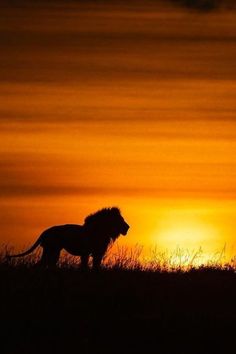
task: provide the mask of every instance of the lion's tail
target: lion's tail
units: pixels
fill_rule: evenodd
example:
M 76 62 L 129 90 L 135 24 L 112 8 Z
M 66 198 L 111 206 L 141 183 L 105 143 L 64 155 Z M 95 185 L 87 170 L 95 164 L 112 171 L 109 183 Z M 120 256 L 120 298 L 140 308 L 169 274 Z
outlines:
M 41 241 L 41 236 L 43 235 L 41 235 L 32 246 L 31 248 L 22 253 L 13 255 L 8 255 L 7 258 L 20 257 L 28 255 L 31 253 L 40 245 Z

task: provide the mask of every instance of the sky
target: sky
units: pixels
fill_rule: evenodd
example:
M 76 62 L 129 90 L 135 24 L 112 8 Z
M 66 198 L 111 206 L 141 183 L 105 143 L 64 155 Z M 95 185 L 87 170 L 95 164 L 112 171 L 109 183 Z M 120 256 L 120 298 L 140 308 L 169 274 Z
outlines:
M 231 257 L 236 253 L 235 237 L 236 219 L 236 98 L 236 25 L 236 11 L 223 8 L 205 12 L 192 10 L 163 1 L 149 2 L 142 0 L 136 2 L 69 2 L 59 1 L 31 3 L 23 0 L 10 5 L 6 2 L 0 4 L 0 38 L 1 48 L 0 71 L 0 187 L 1 243 L 12 245 L 18 250 L 30 245 L 45 228 L 56 224 L 75 223 L 82 224 L 85 216 L 105 206 L 118 206 L 131 227 L 128 235 L 119 239 L 121 245 L 144 244 L 147 248 L 155 245 L 161 250 L 179 247 L 194 249 L 201 247 L 211 253 L 223 248 L 225 244 Z

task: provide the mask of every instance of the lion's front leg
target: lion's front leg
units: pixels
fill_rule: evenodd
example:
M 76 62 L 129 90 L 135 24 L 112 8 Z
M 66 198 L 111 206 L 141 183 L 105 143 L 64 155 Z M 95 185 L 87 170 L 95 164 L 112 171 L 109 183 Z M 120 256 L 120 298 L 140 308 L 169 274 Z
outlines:
M 101 264 L 103 257 L 103 253 L 102 255 L 100 254 L 98 255 L 93 255 L 93 268 L 94 270 L 98 270 L 101 268 Z

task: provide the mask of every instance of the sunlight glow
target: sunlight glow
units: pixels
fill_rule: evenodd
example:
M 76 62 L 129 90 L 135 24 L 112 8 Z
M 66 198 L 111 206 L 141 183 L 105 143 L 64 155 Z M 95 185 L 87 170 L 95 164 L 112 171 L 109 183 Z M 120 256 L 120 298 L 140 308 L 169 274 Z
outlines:
M 214 242 L 216 242 L 219 238 L 219 232 L 215 226 L 207 222 L 204 218 L 199 215 L 194 215 L 194 209 L 191 214 L 190 210 L 177 210 L 177 211 L 166 213 L 162 220 L 158 230 L 157 229 L 153 235 L 153 241 L 156 241 L 162 249 L 164 247 L 172 250 L 178 247 L 188 249 L 190 250 L 195 249 L 202 247 L 206 248 Z
M 225 245 L 221 245 L 219 241 L 221 239 L 219 230 L 213 225 L 208 222 L 198 215 L 194 215 L 194 210 L 192 213 L 188 210 L 176 210 L 178 211 L 166 213 L 158 229 L 153 233 L 152 238 L 153 242 L 156 242 L 158 249 L 162 249 L 169 266 L 187 268 L 190 266 L 195 266 L 219 264 L 226 260 L 226 250 Z M 219 247 L 214 249 L 213 245 L 217 245 L 218 243 Z

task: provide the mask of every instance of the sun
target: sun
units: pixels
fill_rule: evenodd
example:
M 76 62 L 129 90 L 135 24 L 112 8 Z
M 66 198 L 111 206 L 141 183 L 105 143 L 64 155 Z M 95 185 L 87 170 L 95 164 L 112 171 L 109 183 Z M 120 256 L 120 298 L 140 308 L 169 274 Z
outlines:
M 159 239 L 164 241 L 168 244 L 173 243 L 171 244 L 181 246 L 187 247 L 191 245 L 200 244 L 205 241 L 207 236 L 209 233 L 209 229 L 206 225 L 202 225 L 198 223 L 188 223 L 184 225 L 171 225 L 171 226 L 167 228 L 162 230 L 159 235 Z
M 180 210 L 166 213 L 163 217 L 157 229 L 153 234 L 152 240 L 157 243 L 161 248 L 170 249 L 175 249 L 178 247 L 191 250 L 193 249 L 197 249 L 202 246 L 207 252 L 212 247 L 213 241 L 217 240 L 219 236 L 218 231 L 215 226 L 200 216 L 190 212 L 189 210 Z
M 160 250 L 164 251 L 166 257 L 169 261 L 170 265 L 175 266 L 191 266 L 189 265 L 199 266 L 203 264 L 207 264 L 212 263 L 218 260 L 218 251 L 213 247 L 214 241 L 218 240 L 219 234 L 215 226 L 205 220 L 198 215 L 190 212 L 181 210 L 177 212 L 169 212 L 161 222 L 158 228 L 153 235 L 153 239 Z

